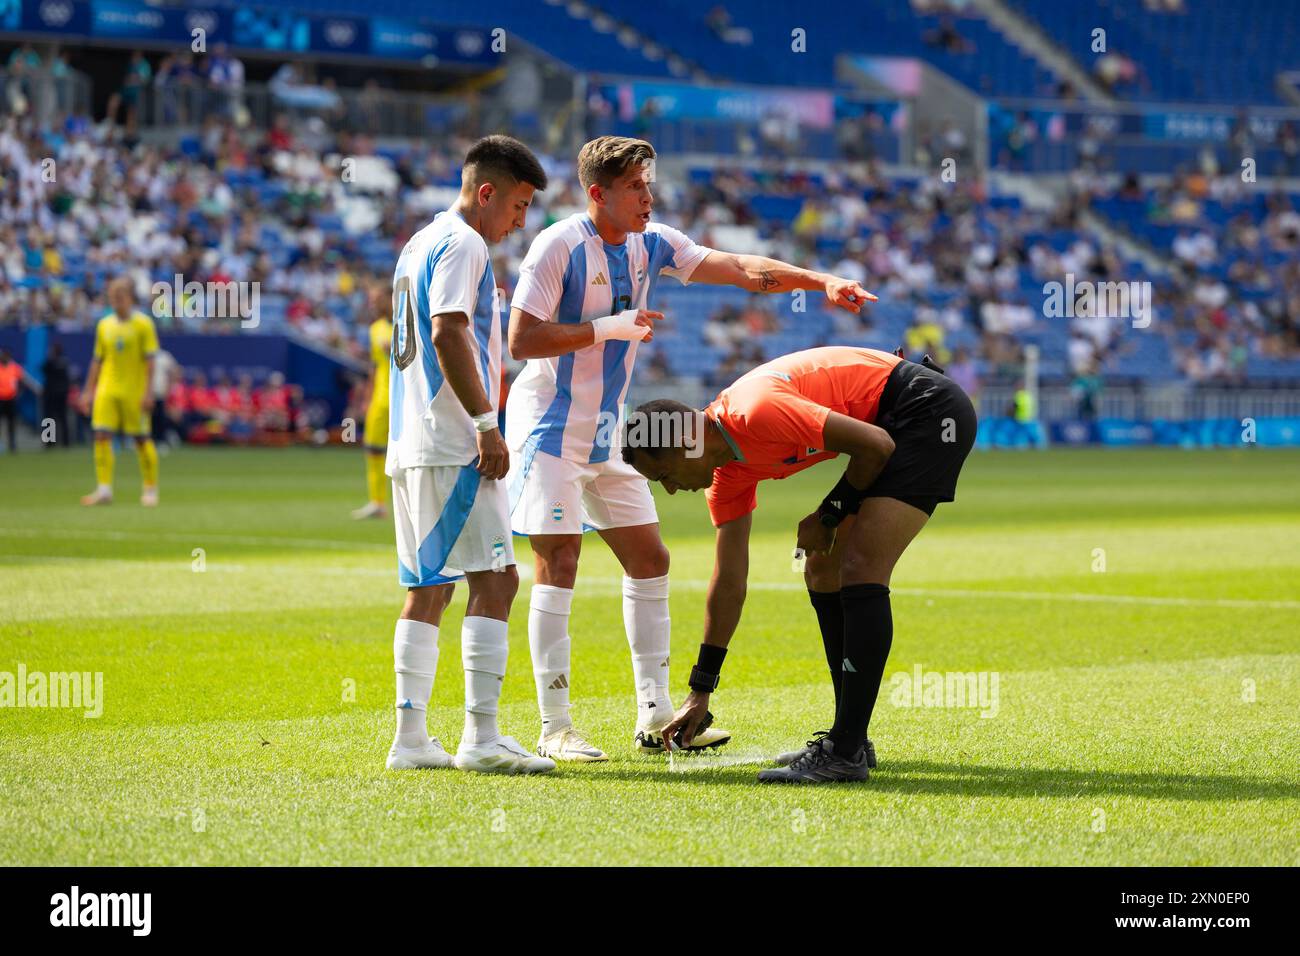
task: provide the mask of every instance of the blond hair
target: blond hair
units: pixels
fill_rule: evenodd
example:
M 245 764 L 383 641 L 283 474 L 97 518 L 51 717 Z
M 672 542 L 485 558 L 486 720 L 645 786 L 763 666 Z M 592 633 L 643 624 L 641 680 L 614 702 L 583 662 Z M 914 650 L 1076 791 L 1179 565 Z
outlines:
M 577 163 L 579 178 L 584 190 L 588 189 L 594 184 L 607 187 L 616 179 L 626 174 L 633 165 L 638 165 L 655 158 L 654 148 L 646 141 L 629 137 L 601 136 L 585 144 L 578 154 Z

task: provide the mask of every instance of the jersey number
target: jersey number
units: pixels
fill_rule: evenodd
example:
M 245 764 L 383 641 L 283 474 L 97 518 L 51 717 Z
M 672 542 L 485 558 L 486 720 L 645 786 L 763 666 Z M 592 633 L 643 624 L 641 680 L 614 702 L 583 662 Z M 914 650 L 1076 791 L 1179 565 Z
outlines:
M 414 309 L 410 291 L 410 275 L 403 275 L 395 281 L 392 302 L 393 315 L 399 318 L 395 324 L 396 346 L 393 350 L 394 363 L 398 370 L 405 370 L 414 360 L 417 353 L 417 340 Z

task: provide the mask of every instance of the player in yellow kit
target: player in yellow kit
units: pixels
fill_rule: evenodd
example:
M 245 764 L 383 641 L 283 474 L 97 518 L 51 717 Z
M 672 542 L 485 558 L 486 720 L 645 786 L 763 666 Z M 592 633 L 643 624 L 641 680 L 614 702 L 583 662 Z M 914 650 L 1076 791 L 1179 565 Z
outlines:
M 141 505 L 158 505 L 158 454 L 151 437 L 150 421 L 154 400 L 149 384 L 152 380 L 154 357 L 160 346 L 152 319 L 136 309 L 130 280 L 118 277 L 109 284 L 107 294 L 111 311 L 97 323 L 93 357 L 82 397 L 83 412 L 91 414 L 97 488 L 80 500 L 84 506 L 111 503 L 114 457 L 111 437 L 117 432 L 134 440 L 142 478 Z
M 389 425 L 389 373 L 392 329 L 386 291 L 380 287 L 372 291 L 372 306 L 379 317 L 369 326 L 370 356 L 373 367 L 370 374 L 368 408 L 364 424 L 364 435 L 367 482 L 369 499 L 366 505 L 351 512 L 354 519 L 382 518 L 387 516 L 386 504 L 389 481 L 385 472 L 386 449 Z

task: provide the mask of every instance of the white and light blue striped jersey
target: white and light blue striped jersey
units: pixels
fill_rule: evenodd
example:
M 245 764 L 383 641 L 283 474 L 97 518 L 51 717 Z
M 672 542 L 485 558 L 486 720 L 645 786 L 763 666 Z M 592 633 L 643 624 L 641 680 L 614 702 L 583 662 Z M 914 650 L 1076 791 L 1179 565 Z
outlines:
M 511 306 L 542 320 L 576 324 L 631 309 L 650 309 L 659 275 L 671 275 L 684 284 L 710 251 L 669 226 L 651 222 L 643 233 L 629 233 L 623 245 L 608 245 L 600 238 L 589 217 L 584 213 L 567 217 L 544 230 L 535 238 L 523 263 Z M 511 388 L 507 404 L 507 443 L 516 451 L 529 444 L 537 451 L 570 460 L 592 463 L 606 462 L 619 439 L 617 423 L 631 378 L 638 342 L 609 340 L 562 356 L 529 360 Z
M 471 464 L 477 454 L 477 434 L 471 417 L 446 381 L 432 343 L 432 317 L 456 312 L 468 316 L 472 332 L 474 361 L 493 409 L 498 407 L 500 394 L 502 331 L 494 277 L 486 241 L 454 211 L 443 212 L 410 239 L 401 252 L 394 274 L 393 309 L 394 323 L 390 362 L 390 419 L 386 471 L 391 476 L 398 470 L 415 467 Z

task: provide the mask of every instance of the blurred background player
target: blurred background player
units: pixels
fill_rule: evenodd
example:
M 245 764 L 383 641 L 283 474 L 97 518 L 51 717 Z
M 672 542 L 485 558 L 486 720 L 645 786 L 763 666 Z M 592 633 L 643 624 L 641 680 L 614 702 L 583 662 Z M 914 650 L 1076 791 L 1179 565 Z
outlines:
M 154 357 L 159 347 L 155 326 L 148 316 L 136 309 L 130 280 L 121 276 L 108 285 L 107 293 L 111 311 L 97 323 L 93 357 L 81 399 L 83 411 L 90 411 L 94 443 L 94 462 L 97 485 L 95 490 L 81 499 L 83 506 L 111 503 L 114 463 L 113 434 L 121 434 L 134 440 L 142 481 L 141 505 L 157 506 L 159 471 L 158 454 L 151 436 L 150 416 L 155 405 L 152 388 Z
M 389 424 L 389 380 L 392 327 L 389 298 L 382 286 L 373 285 L 368 292 L 373 314 L 379 316 L 369 325 L 369 351 L 371 366 L 368 382 L 367 410 L 365 419 L 363 440 L 365 452 L 368 501 L 366 505 L 352 512 L 353 519 L 382 518 L 388 516 L 386 507 L 388 479 L 385 474 L 385 463 Z
M 14 361 L 7 350 L 0 349 L 0 420 L 7 428 L 8 450 L 12 453 L 17 451 L 16 429 L 17 425 L 17 401 L 20 386 L 24 385 L 34 391 L 40 391 L 18 362 Z
M 706 600 L 704 639 L 690 679 L 691 694 L 663 733 L 668 738 L 680 729 L 682 742 L 688 745 L 705 714 L 745 601 L 751 527 L 758 481 L 784 478 L 841 453 L 849 456 L 848 468 L 817 509 L 798 523 L 797 546 L 809 557 L 804 579 L 818 619 L 834 690 L 836 709 L 832 730 L 816 733 L 804 749 L 780 755 L 781 768 L 760 772 L 759 782 L 817 783 L 865 780 L 875 760 L 866 733 L 892 643 L 893 626 L 888 587 L 895 564 L 941 502 L 954 500 L 958 476 L 976 437 L 977 417 L 969 397 L 926 358 L 921 365 L 873 348 L 823 347 L 785 355 L 744 374 L 701 413 L 675 400 L 657 400 L 638 407 L 637 417 L 652 424 L 656 417 L 690 419 L 695 427 L 674 432 L 701 437 L 689 444 L 664 440 L 675 433 L 652 427 L 630 432 L 623 457 L 650 481 L 659 481 L 667 492 L 704 490 L 716 535 L 715 565 Z
M 480 772 L 533 773 L 554 770 L 555 762 L 530 753 L 497 728 L 498 703 L 508 655 L 508 617 L 518 587 L 504 481 L 510 458 L 498 425 L 502 327 L 495 279 L 488 248 L 523 226 L 535 190 L 545 188 L 548 178 L 536 158 L 519 140 L 491 135 L 470 147 L 462 169 L 462 188 L 454 205 L 418 232 L 404 246 L 393 277 L 394 373 L 391 377 L 391 431 L 385 468 L 392 479 L 400 582 L 409 591 L 394 633 L 397 732 L 386 762 L 390 770 L 447 767 Z M 436 673 L 438 628 L 457 579 L 468 580 L 469 596 L 462 627 L 461 656 L 465 674 L 465 726 L 454 761 L 427 731 L 426 711 Z

